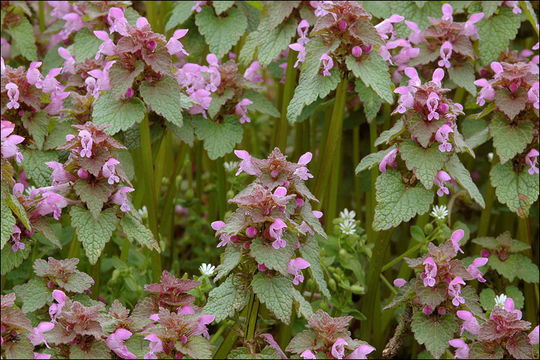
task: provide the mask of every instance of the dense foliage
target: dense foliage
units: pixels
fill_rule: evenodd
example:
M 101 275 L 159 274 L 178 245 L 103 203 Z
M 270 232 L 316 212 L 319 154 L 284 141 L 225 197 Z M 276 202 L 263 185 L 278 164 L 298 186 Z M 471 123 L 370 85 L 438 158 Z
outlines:
M 538 2 L 521 1 L 377 2 L 347 1 L 233 1 L 131 2 L 3 1 L 1 9 L 1 358 L 80 358 L 244 358 L 365 359 L 369 357 L 452 358 L 534 358 L 538 357 L 539 107 Z

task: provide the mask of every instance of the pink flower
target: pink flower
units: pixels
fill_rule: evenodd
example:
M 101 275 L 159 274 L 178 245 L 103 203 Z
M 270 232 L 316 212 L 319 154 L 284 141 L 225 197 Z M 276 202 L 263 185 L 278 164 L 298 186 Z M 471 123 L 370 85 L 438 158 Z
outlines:
M 68 50 L 62 47 L 58 47 L 58 54 L 65 60 L 63 64 L 63 70 L 61 71 L 73 74 L 75 73 L 75 69 L 74 67 L 76 62 L 74 58 Z
M 301 270 L 306 268 L 310 266 L 310 265 L 311 264 L 302 258 L 300 257 L 295 259 L 291 259 L 288 264 L 288 273 L 294 275 L 293 284 L 296 285 L 304 281 L 304 277 L 302 274 Z
M 398 287 L 399 288 L 400 288 L 406 284 L 407 282 L 407 281 L 401 278 L 398 278 L 393 281 L 394 286 Z
M 52 213 L 55 220 L 59 220 L 61 214 L 61 210 L 68 205 L 66 198 L 52 191 L 48 191 L 42 194 L 43 199 L 39 202 L 34 211 L 36 213 L 39 215 L 44 216 L 48 215 Z
M 26 139 L 18 135 L 9 135 L 15 130 L 15 124 L 8 121 L 1 121 L 1 154 L 3 158 L 7 159 L 16 156 L 16 161 L 20 163 L 23 159 L 23 155 L 19 151 L 17 145 L 21 143 Z
M 437 266 L 435 262 L 432 257 L 429 257 L 424 260 L 423 265 L 425 265 L 425 272 L 422 274 L 424 286 L 427 287 L 434 287 L 436 283 L 437 270 Z
M 102 168 L 102 173 L 105 178 L 108 178 L 108 182 L 111 186 L 115 183 L 119 183 L 120 182 L 120 178 L 116 175 L 116 170 L 115 166 L 119 164 L 120 164 L 120 162 L 114 158 L 110 158 L 110 159 L 106 161 Z
M 116 51 L 116 47 L 114 43 L 110 38 L 108 33 L 105 31 L 93 31 L 94 35 L 99 39 L 103 41 L 103 42 L 99 47 L 98 51 L 95 56 L 95 60 L 98 60 L 101 54 L 105 55 L 106 56 L 110 56 L 115 55 Z
M 331 74 L 329 70 L 333 68 L 334 64 L 332 58 L 327 54 L 325 53 L 321 56 L 320 61 L 321 63 L 322 61 L 323 69 L 323 76 L 330 76 Z
M 534 108 L 539 109 L 539 82 L 536 82 L 529 90 L 527 94 L 528 96 L 528 102 L 532 104 Z
M 413 87 L 417 87 L 421 86 L 421 81 L 417 72 L 415 68 L 411 67 L 408 67 L 404 69 L 405 74 L 411 79 L 408 82 L 409 89 L 416 93 L 416 89 Z
M 504 3 L 503 4 L 508 7 L 512 8 L 512 12 L 515 14 L 521 14 L 522 12 L 521 8 L 519 6 L 519 1 L 504 1 Z
M 425 40 L 422 32 L 416 23 L 409 21 L 405 20 L 406 27 L 407 26 L 413 32 L 409 35 L 408 39 L 410 42 L 416 45 Z
M 401 95 L 399 99 L 398 100 L 398 105 L 394 112 L 392 113 L 397 113 L 404 114 L 406 111 L 414 106 L 414 97 L 411 93 L 408 87 L 404 86 L 400 86 L 395 89 L 394 92 Z
M 9 82 L 9 83 L 5 85 L 5 87 L 7 91 L 7 95 L 10 101 L 7 104 L 7 108 L 10 109 L 18 109 L 20 105 L 19 104 L 18 102 L 19 98 L 19 91 L 18 87 L 15 83 Z
M 343 338 L 338 338 L 334 344 L 333 345 L 331 351 L 332 356 L 337 359 L 341 359 L 344 357 L 345 353 L 345 345 L 349 345 L 348 344 Z
M 452 23 L 453 21 L 453 15 L 452 17 L 453 10 L 452 6 L 449 4 L 443 4 L 442 7 L 442 12 L 443 14 L 441 19 L 446 23 Z
M 43 354 L 35 352 L 32 354 L 34 355 L 34 359 L 50 359 L 51 357 L 51 355 L 49 354 Z
M 367 355 L 374 351 L 376 349 L 372 346 L 368 345 L 361 345 L 356 349 L 352 352 L 352 353 L 345 357 L 345 359 L 367 359 Z
M 26 245 L 22 242 L 20 242 L 20 236 L 21 232 L 20 228 L 16 225 L 13 225 L 13 232 L 10 239 L 13 243 L 12 247 L 11 247 L 13 252 L 17 252 L 20 248 L 20 250 L 24 250 Z
M 394 38 L 396 34 L 394 31 L 393 23 L 398 23 L 404 20 L 404 17 L 397 15 L 393 14 L 390 18 L 384 20 L 380 23 L 375 26 L 376 29 L 381 38 L 385 39 L 392 39 Z M 387 35 L 390 34 L 390 36 Z
M 206 114 L 205 110 L 209 107 L 212 100 L 211 95 L 210 97 L 210 92 L 204 89 L 199 89 L 190 94 L 190 98 L 200 105 L 194 105 L 187 110 L 191 114 L 202 114 L 206 119 Z
M 302 166 L 294 170 L 294 174 L 304 181 L 310 179 L 308 178 L 313 178 L 313 175 L 309 173 L 308 167 Z M 312 158 L 312 154 L 311 152 L 307 152 L 301 156 L 298 162 L 299 165 L 306 165 L 310 162 Z
M 297 27 L 297 32 L 299 37 L 298 42 L 299 44 L 303 45 L 308 44 L 309 40 L 307 37 L 307 33 L 309 29 L 309 24 L 307 20 L 303 19 L 302 19 Z
M 461 289 L 461 285 L 465 285 L 465 283 L 461 277 L 456 277 L 449 283 L 448 290 L 448 296 L 449 294 L 452 298 L 453 296 L 452 303 L 453 305 L 457 307 L 458 306 L 465 303 L 465 302 L 464 298 L 460 296 Z
M 362 51 L 361 47 L 357 46 L 354 46 L 351 51 L 352 56 L 356 57 L 357 58 L 361 56 L 362 55 Z
M 33 333 L 27 335 L 33 345 L 35 346 L 39 345 L 43 343 L 45 344 L 47 348 L 50 348 L 46 341 L 44 333 L 49 331 L 53 329 L 55 325 L 51 322 L 41 322 L 37 327 L 33 329 Z
M 525 158 L 525 163 L 529 166 L 531 167 L 527 170 L 530 175 L 539 174 L 539 168 L 536 166 L 538 162 L 538 158 L 539 154 L 538 150 L 534 149 L 531 149 L 527 154 Z
M 128 196 L 127 194 L 134 191 L 134 189 L 133 188 L 124 186 L 110 197 L 114 204 L 120 205 L 120 209 L 123 213 L 124 212 L 130 211 L 130 207 L 128 203 Z
M 308 349 L 301 353 L 300 356 L 300 357 L 304 359 L 316 359 L 316 357 L 311 350 Z
M 269 234 L 276 240 L 272 242 L 272 246 L 277 250 L 282 247 L 286 247 L 286 241 L 282 239 L 283 231 L 283 229 L 287 227 L 287 226 L 282 220 L 278 218 L 270 225 L 269 230 Z
M 444 194 L 449 195 L 449 190 L 446 186 L 445 188 L 445 183 L 450 180 L 451 180 L 451 177 L 445 171 L 441 170 L 436 175 L 434 180 L 434 184 L 440 187 L 437 191 L 437 195 L 440 197 L 444 195 Z
M 528 336 L 529 337 L 529 341 L 531 345 L 535 345 L 539 344 L 539 326 L 537 325 L 530 333 Z
M 514 307 L 515 306 L 512 298 L 508 297 L 505 302 L 504 306 L 504 310 L 510 313 L 514 313 L 518 315 L 518 320 L 522 318 L 522 312 Z M 495 317 L 491 316 L 492 319 Z
M 320 211 L 315 211 L 317 210 L 313 211 L 313 215 L 318 219 L 320 219 L 323 215 L 324 214 Z
M 42 75 L 39 69 L 38 69 L 42 64 L 42 62 L 32 62 L 28 70 L 26 75 L 26 79 L 29 84 L 33 85 L 42 80 Z
M 387 171 L 386 166 L 397 167 L 396 158 L 398 152 L 397 148 L 392 150 L 387 154 L 385 155 L 379 165 L 379 169 L 382 173 Z
M 148 344 L 148 351 L 144 356 L 145 359 L 157 359 L 157 357 L 156 353 L 159 353 L 163 351 L 163 343 L 159 337 L 155 334 L 151 334 L 147 336 L 143 339 L 150 341 L 150 344 Z
M 439 107 L 439 97 L 435 92 L 431 92 L 429 96 L 428 97 L 426 104 L 430 112 L 428 114 L 428 119 L 430 122 L 433 118 L 434 119 L 438 120 L 440 116 L 438 112 L 437 111 Z
M 459 244 L 460 240 L 464 237 L 464 231 L 461 229 L 457 229 L 459 230 L 454 231 L 451 236 L 451 241 L 454 251 L 456 251 L 456 255 L 459 252 L 464 253 Z
M 85 25 L 84 21 L 82 19 L 79 14 L 73 12 L 67 14 L 62 17 L 66 22 L 63 27 L 59 34 L 62 40 L 67 40 L 70 34 L 78 31 L 82 29 Z
M 499 62 L 492 62 L 490 65 L 491 69 L 494 71 L 495 75 L 494 77 L 496 78 L 500 77 L 500 76 L 504 71 L 503 67 L 502 66 Z
M 474 259 L 472 264 L 467 268 L 468 273 L 475 278 L 480 282 L 484 282 L 486 281 L 482 276 L 482 274 L 478 268 L 483 266 L 487 264 L 488 260 L 488 258 L 484 257 L 480 257 L 475 259 Z
M 59 303 L 57 304 L 53 303 L 49 308 L 49 314 L 51 318 L 53 323 L 56 322 L 56 319 L 60 314 L 66 302 L 65 301 L 67 297 L 63 291 L 59 290 L 53 290 L 52 295 L 54 299 Z
M 304 63 L 307 53 L 305 48 L 303 44 L 298 43 L 294 43 L 287 46 L 291 49 L 298 52 L 297 60 L 295 63 L 294 68 L 296 68 L 299 64 L 300 63 Z M 286 62 L 285 65 L 286 67 Z
M 125 340 L 129 339 L 133 334 L 129 331 L 123 328 L 119 328 L 106 339 L 105 343 L 115 354 L 121 358 L 126 359 L 136 359 L 135 355 L 129 351 L 126 345 L 124 345 Z
M 441 82 L 441 81 L 444 77 L 444 70 L 440 68 L 437 68 L 434 72 L 432 76 L 432 81 L 440 87 L 442 87 Z
M 474 84 L 481 87 L 481 90 L 479 91 L 479 95 L 476 102 L 478 105 L 482 106 L 485 104 L 485 100 L 494 100 L 495 96 L 495 91 L 492 87 L 490 83 L 485 79 L 481 79 L 474 81 Z
M 468 359 L 469 357 L 469 348 L 467 344 L 461 339 L 453 339 L 448 342 L 451 346 L 456 348 L 454 359 Z
M 244 74 L 244 78 L 248 80 L 256 83 L 264 81 L 263 80 L 263 78 L 257 71 L 261 69 L 261 64 L 257 61 L 255 61 L 251 63 L 251 64 L 246 70 Z
M 225 235 L 227 234 L 222 233 L 221 235 L 220 233 L 220 243 L 218 243 L 217 247 L 225 246 L 226 245 L 231 242 L 231 236 Z M 211 227 L 216 231 L 218 231 L 225 226 L 225 223 L 222 221 L 215 221 L 211 223 Z
M 54 78 L 59 75 L 62 70 L 62 68 L 52 68 L 46 76 L 44 80 L 40 81 L 38 81 L 35 85 L 38 89 L 42 89 L 42 91 L 46 93 L 50 93 L 55 92 L 60 84 L 59 84 L 58 80 Z
M 239 168 L 236 174 L 237 177 L 242 171 L 243 171 L 250 175 L 255 175 L 259 172 L 258 170 L 254 165 L 252 161 L 251 157 L 247 151 L 243 150 L 235 150 L 234 152 L 236 156 L 242 160 L 239 165 Z
M 194 10 L 198 13 L 202 11 L 201 5 L 202 6 L 203 6 L 207 4 L 207 1 L 195 1 L 195 5 L 193 6 L 191 10 L 193 11 Z
M 202 315 L 199 319 L 197 323 L 196 328 L 193 334 L 194 335 L 201 335 L 208 339 L 210 338 L 206 324 L 207 325 L 211 323 L 215 320 L 215 316 L 213 315 Z
M 440 54 L 441 60 L 438 61 L 438 66 L 449 68 L 451 67 L 451 63 L 449 61 L 450 56 L 451 57 L 453 48 L 451 43 L 449 41 L 445 41 L 442 45 L 440 49 Z
M 461 329 L 460 336 L 462 335 L 464 330 L 466 330 L 470 333 L 475 335 L 479 333 L 480 327 L 476 319 L 472 313 L 468 311 L 462 310 L 458 310 L 456 314 L 457 314 L 458 318 L 459 318 L 464 321 Z
M 240 116 L 239 120 L 241 124 L 248 122 L 250 122 L 250 118 L 247 115 L 248 111 L 247 107 L 253 103 L 252 101 L 246 98 L 244 98 L 238 103 L 237 104 L 235 108 L 235 113 Z
M 441 145 L 439 145 L 439 151 L 444 152 L 450 152 L 452 149 L 452 144 L 448 142 L 449 140 L 449 133 L 453 133 L 453 129 L 447 124 L 445 124 L 439 128 L 436 133 L 435 136 L 436 141 L 441 142 Z
M 112 35 L 115 31 L 116 32 L 123 36 L 129 36 L 129 33 L 127 31 L 128 26 L 128 22 L 124 15 L 123 9 L 115 7 L 111 7 L 108 14 L 107 19 L 110 25 L 109 30 Z
M 185 50 L 179 39 L 183 37 L 187 34 L 188 30 L 189 29 L 180 29 L 175 31 L 173 35 L 169 40 L 166 45 L 167 50 L 170 55 L 175 55 L 181 56 L 181 54 L 188 56 L 189 55 Z
M 53 169 L 52 176 L 52 185 L 54 186 L 60 184 L 61 184 L 74 180 L 74 177 L 64 169 L 63 164 L 53 161 L 52 161 L 44 163 L 50 168 Z
M 478 13 L 471 15 L 471 17 L 467 21 L 464 26 L 464 30 L 460 33 L 468 37 L 470 37 L 474 36 L 479 39 L 480 38 L 478 34 L 478 29 L 474 24 L 481 20 L 484 16 L 484 13 L 480 12 L 482 13 Z

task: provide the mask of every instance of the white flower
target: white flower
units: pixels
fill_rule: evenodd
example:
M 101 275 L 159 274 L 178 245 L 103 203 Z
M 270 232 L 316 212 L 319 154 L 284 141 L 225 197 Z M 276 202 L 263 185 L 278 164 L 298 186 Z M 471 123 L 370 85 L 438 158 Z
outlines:
M 494 298 L 495 302 L 495 306 L 499 306 L 500 308 L 504 308 L 504 307 L 507 297 L 505 294 L 500 294 Z
M 448 212 L 447 208 L 445 205 L 441 205 L 439 206 L 434 206 L 432 212 L 431 211 L 431 216 L 439 220 L 443 220 L 447 218 Z
M 344 208 L 343 211 L 340 212 L 340 215 L 341 219 L 345 220 L 349 220 L 354 221 L 355 219 L 356 214 L 354 210 L 350 211 L 346 208 Z
M 24 192 L 25 195 L 30 196 L 32 192 L 32 191 L 36 189 L 35 186 L 30 185 L 30 186 L 25 189 Z
M 487 157 L 490 162 L 493 160 L 493 156 L 494 156 L 492 152 L 491 152 L 487 154 Z
M 141 217 L 142 219 L 147 218 L 148 214 L 148 212 L 146 206 L 143 205 L 141 209 L 137 210 L 139 214 Z
M 206 276 L 211 277 L 214 272 L 216 268 L 216 267 L 210 264 L 203 263 L 199 268 L 200 271 L 203 276 Z
M 350 219 L 346 219 L 339 225 L 341 230 L 343 234 L 351 235 L 355 234 L 356 230 L 356 225 L 355 221 Z
M 239 166 L 239 162 L 234 161 L 230 161 L 228 162 L 224 162 L 224 167 L 227 172 L 231 173 L 235 171 L 238 167 Z

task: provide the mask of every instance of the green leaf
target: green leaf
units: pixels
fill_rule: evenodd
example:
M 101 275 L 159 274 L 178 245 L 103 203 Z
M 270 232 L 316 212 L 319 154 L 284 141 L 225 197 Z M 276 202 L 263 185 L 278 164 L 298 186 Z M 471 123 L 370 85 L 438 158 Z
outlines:
M 485 17 L 477 24 L 478 32 L 480 38 L 478 50 L 481 62 L 483 65 L 487 65 L 494 61 L 496 61 L 500 53 L 505 51 L 509 45 L 509 41 L 515 38 L 521 23 L 521 16 L 513 14 L 511 9 L 507 7 L 501 7 L 498 15 L 495 15 L 490 18 Z
M 408 187 L 402 182 L 400 174 L 396 171 L 392 170 L 388 171 L 379 175 L 376 182 L 376 196 L 377 204 L 375 210 L 375 216 L 373 224 L 374 229 L 378 231 L 385 230 L 398 226 L 401 222 L 408 221 L 417 214 L 421 215 L 429 211 L 433 200 L 433 192 L 424 188 L 424 186 L 418 185 L 414 187 Z
M 293 296 L 294 300 L 298 303 L 298 313 L 300 313 L 304 318 L 309 319 L 313 314 L 313 310 L 310 303 L 307 301 L 305 299 L 302 295 L 297 289 L 293 288 Z
M 184 344 L 180 341 L 175 342 L 175 346 L 176 350 L 194 359 L 212 359 L 212 346 L 209 341 L 201 336 L 190 336 L 188 342 Z M 220 3 L 222 1 L 216 1 L 212 4 Z
M 375 165 L 380 163 L 384 157 L 385 156 L 396 147 L 395 145 L 385 150 L 382 150 L 376 153 L 371 153 L 364 157 L 357 166 L 355 170 L 355 174 L 359 174 L 361 172 L 365 170 L 370 169 Z M 385 133 L 383 132 L 384 133 L 380 135 L 382 136 Z
M 262 21 L 258 30 L 258 60 L 262 67 L 266 67 L 277 57 L 278 57 L 281 51 L 287 49 L 296 33 L 297 23 L 296 18 L 292 17 L 287 20 L 287 21 L 273 29 L 268 29 L 268 22 Z
M 181 93 L 180 88 L 177 82 L 174 78 L 167 76 L 163 76 L 160 80 L 153 83 L 143 82 L 139 88 L 139 91 L 142 97 L 151 110 L 163 116 L 172 123 L 180 127 L 183 125 L 182 118 L 182 110 Z
M 72 54 L 75 58 L 77 62 L 83 62 L 87 59 L 94 59 L 95 56 L 102 42 L 102 41 L 95 36 L 88 28 L 84 27 L 76 33 L 74 40 L 73 47 L 73 52 Z
M 9 247 L 5 250 L 0 252 L 1 254 L 1 272 L 0 270 L 1 275 L 4 275 L 15 268 L 19 267 L 26 258 L 27 258 L 31 251 L 31 246 L 28 244 L 26 244 L 25 249 L 14 252 Z
M 25 112 L 21 119 L 24 127 L 27 129 L 39 150 L 42 150 L 45 139 L 48 132 L 49 120 L 45 112 L 40 111 L 36 113 L 29 112 Z
M 116 214 L 114 209 L 110 208 L 102 212 L 98 218 L 94 218 L 90 212 L 90 211 L 78 206 L 74 206 L 70 209 L 71 223 L 76 229 L 76 232 L 79 240 L 82 244 L 85 250 L 87 256 L 91 264 L 95 264 L 97 261 L 106 243 L 110 240 L 113 231 L 116 227 L 117 219 Z
M 94 284 L 94 280 L 87 274 L 76 270 L 75 272 L 69 275 L 67 281 L 63 281 L 63 279 L 57 279 L 58 285 L 67 291 L 77 293 L 82 293 L 88 289 Z
M 243 96 L 247 98 L 254 103 L 248 106 L 249 111 L 257 111 L 263 114 L 266 114 L 270 116 L 275 118 L 280 117 L 280 113 L 273 103 L 262 94 L 249 89 L 244 91 Z
M 127 346 L 128 350 L 138 358 L 143 358 L 146 353 L 148 353 L 149 347 L 149 340 L 144 339 L 144 335 L 134 334 L 129 339 L 124 342 L 124 345 Z
M 6 199 L 6 200 L 9 207 L 13 213 L 22 224 L 30 231 L 32 230 L 32 227 L 29 219 L 25 209 L 20 203 L 18 199 L 14 195 L 10 194 L 9 193 Z
M 511 254 L 503 261 L 499 258 L 497 254 L 492 254 L 489 259 L 488 263 L 489 267 L 497 271 L 501 275 L 508 279 L 511 283 L 516 278 L 524 280 L 525 282 L 534 283 L 538 283 L 540 274 L 537 266 L 526 256 L 519 254 Z
M 50 150 L 55 149 L 60 146 L 66 144 L 66 135 L 70 134 L 74 135 L 76 134 L 75 130 L 71 126 L 71 121 L 63 121 L 65 122 L 57 123 L 49 133 L 43 145 L 43 150 Z
M 215 10 L 215 13 L 218 15 L 226 11 L 233 6 L 235 2 L 233 1 L 213 1 L 212 4 Z
M 208 108 L 208 114 L 210 118 L 210 119 L 214 119 L 221 109 L 224 104 L 229 100 L 233 98 L 235 94 L 233 90 L 231 89 L 226 89 L 223 94 L 219 95 L 217 93 L 213 93 L 212 100 L 209 107 Z
M 417 226 L 418 225 L 413 225 L 410 229 L 410 233 L 412 238 L 416 241 L 421 243 L 425 241 L 425 235 L 421 227 Z
M 438 171 L 442 169 L 445 161 L 448 157 L 448 155 L 439 151 L 436 143 L 426 149 L 420 146 L 414 140 L 406 140 L 400 144 L 399 151 L 401 157 L 405 162 L 408 169 L 414 172 L 416 176 L 427 189 L 432 189 L 434 179 Z
M 22 56 L 31 61 L 37 61 L 37 48 L 35 44 L 35 39 L 34 32 L 32 26 L 26 17 L 21 16 L 18 24 L 10 26 L 8 31 L 12 38 L 11 44 L 20 52 Z
M 139 99 L 134 97 L 124 100 L 115 100 L 111 94 L 107 92 L 99 97 L 94 106 L 92 115 L 94 123 L 98 125 L 112 125 L 105 130 L 108 134 L 113 135 L 122 130 L 127 130 L 133 125 L 142 121 L 146 113 L 146 109 L 143 102 Z
M 491 17 L 502 3 L 502 1 L 481 1 L 482 11 L 484 13 L 484 17 L 487 18 Z
M 491 122 L 489 126 L 490 132 L 493 138 L 493 145 L 500 159 L 501 165 L 512 159 L 514 156 L 523 152 L 529 143 L 531 143 L 533 139 L 535 126 L 530 121 L 521 121 L 515 125 L 510 125 L 507 119 L 501 116 L 496 116 Z
M 24 291 L 22 295 L 23 304 L 21 310 L 25 313 L 33 312 L 43 307 L 51 297 L 53 291 L 47 287 L 47 283 L 41 278 L 32 278 L 25 286 Z
M 180 25 L 186 21 L 191 15 L 193 11 L 192 9 L 195 4 L 195 1 L 179 1 L 175 3 L 175 8 L 174 8 L 170 17 L 167 22 L 166 27 L 165 25 L 165 30 L 168 31 Z
M 300 354 L 307 349 L 311 348 L 315 344 L 322 343 L 322 338 L 320 341 L 314 331 L 310 329 L 304 330 L 296 335 L 289 343 L 285 351 L 296 354 Z
M 423 305 L 427 305 L 434 309 L 444 301 L 446 300 L 446 296 L 447 288 L 444 283 L 440 283 L 433 287 L 425 286 L 422 281 L 417 281 L 415 284 L 416 295 L 417 295 Z
M 466 89 L 472 96 L 476 96 L 477 89 L 473 82 L 476 80 L 475 73 L 474 69 L 471 63 L 467 62 L 466 61 L 465 65 L 457 67 L 458 66 L 453 66 L 448 69 L 449 77 L 455 84 Z
M 472 286 L 466 286 L 462 288 L 461 294 L 465 300 L 465 305 L 469 310 L 472 313 L 476 316 L 482 319 L 486 320 L 485 315 L 480 304 L 480 300 L 477 294 L 477 290 Z
M 412 110 L 407 111 L 402 118 L 403 118 L 407 127 L 409 131 L 417 140 L 419 144 L 426 148 L 427 148 L 430 142 L 432 137 L 436 132 L 446 121 L 443 117 L 438 120 L 427 121 L 426 116 L 422 113 L 417 112 Z
M 283 22 L 293 11 L 296 8 L 300 5 L 301 1 L 277 1 L 275 2 L 265 2 L 263 3 L 266 8 L 266 17 L 261 21 L 266 21 L 267 25 L 264 27 L 272 30 Z
M 212 8 L 205 5 L 200 13 L 196 14 L 195 21 L 200 33 L 203 35 L 209 47 L 210 51 L 220 57 L 229 51 L 236 44 L 247 28 L 247 17 L 237 8 L 233 8 L 224 16 L 216 17 Z
M 318 241 L 316 236 L 308 236 L 303 244 L 302 243 L 299 249 L 302 257 L 303 258 L 310 263 L 309 270 L 311 273 L 312 277 L 318 285 L 321 292 L 325 297 L 330 298 L 331 296 L 328 290 L 321 264 L 320 249 Z
M 195 136 L 194 135 L 194 129 L 192 120 L 192 116 L 187 117 L 183 118 L 183 126 L 179 127 L 171 123 L 167 122 L 167 125 L 174 135 L 187 144 L 191 147 L 193 146 Z
M 222 260 L 220 265 L 216 269 L 216 275 L 213 280 L 216 282 L 223 277 L 227 275 L 230 271 L 236 267 L 240 260 L 242 253 L 241 247 L 229 244 L 229 245 L 225 247 L 225 251 L 222 255 Z
M 35 231 L 40 233 L 51 243 L 61 249 L 62 245 L 56 233 L 52 227 L 49 222 L 50 220 L 46 218 L 42 218 L 39 220 L 33 220 L 32 224 Z
M 247 67 L 251 63 L 256 52 L 259 42 L 259 34 L 258 30 L 253 32 L 249 33 L 245 39 L 243 46 L 238 57 L 239 63 Z
M 347 68 L 353 72 L 354 76 L 360 78 L 364 84 L 370 87 L 385 101 L 391 105 L 393 102 L 393 93 L 392 84 L 388 67 L 386 63 L 377 52 L 373 51 L 368 54 L 368 56 L 359 61 L 354 57 L 349 54 L 346 58 L 346 62 Z
M 51 180 L 52 170 L 44 163 L 51 161 L 58 161 L 57 155 L 56 151 L 21 150 L 24 157 L 22 165 L 28 178 L 34 181 L 36 187 L 45 187 L 51 185 Z
M 510 285 L 511 286 L 507 286 L 505 290 L 505 294 L 509 297 L 513 299 L 514 303 L 516 309 L 523 309 L 525 300 L 522 292 L 516 286 Z
M 286 247 L 277 250 L 270 244 L 263 244 L 262 239 L 258 238 L 251 242 L 250 251 L 251 256 L 256 260 L 258 264 L 263 264 L 268 268 L 280 272 L 282 275 L 287 276 L 287 265 L 294 253 L 295 249 L 294 242 L 288 239 Z
M 449 346 L 448 341 L 454 338 L 454 335 L 459 326 L 452 315 L 448 314 L 442 316 L 436 315 L 428 316 L 422 312 L 418 312 L 413 315 L 411 324 L 411 328 L 418 343 L 422 345 L 423 344 L 433 357 L 440 358 L 441 356 Z
M 243 129 L 237 118 L 233 115 L 227 115 L 222 123 L 218 123 L 210 120 L 211 119 L 201 119 L 193 123 L 197 137 L 204 142 L 204 147 L 207 151 L 210 159 L 214 160 L 231 152 L 238 143 L 242 140 L 243 134 Z
M 16 225 L 16 221 L 7 203 L 6 199 L 5 194 L 2 194 L 1 201 L 1 248 L 2 250 L 10 238 L 13 232 L 13 226 Z M 6 249 L 6 251 L 11 251 L 11 249 Z
M 111 359 L 111 351 L 103 341 L 98 340 L 93 342 L 90 348 L 83 351 L 80 346 L 76 345 L 70 347 L 70 359 L 89 359 L 87 360 L 96 359 Z
M 392 14 L 398 14 L 402 16 L 407 20 L 415 22 L 422 31 L 432 24 L 429 21 L 429 17 L 440 19 L 442 15 L 441 4 L 436 2 L 424 2 L 426 1 L 418 2 L 419 1 L 411 2 L 401 2 L 398 1 L 391 3 Z M 407 31 L 407 36 L 408 34 L 410 31 Z
M 110 93 L 111 93 L 114 99 L 118 100 L 124 97 L 128 89 L 132 87 L 134 80 L 143 72 L 144 68 L 144 63 L 140 60 L 135 62 L 135 66 L 134 69 L 126 69 L 120 62 L 116 62 L 111 68 L 109 72 L 109 75 L 111 87 Z
M 363 103 L 363 110 L 369 123 L 373 120 L 379 111 L 383 101 L 376 92 L 371 89 L 364 84 L 361 79 L 357 78 L 355 81 L 355 90 L 358 94 L 359 98 Z
M 270 277 L 260 271 L 253 278 L 251 283 L 253 291 L 261 302 L 265 304 L 268 309 L 280 320 L 285 323 L 289 324 L 292 311 L 293 293 L 293 287 L 292 282 L 290 279 L 280 275 Z
M 469 194 L 473 200 L 475 200 L 483 209 L 485 206 L 485 202 L 479 190 L 476 185 L 473 181 L 469 172 L 464 166 L 461 162 L 457 154 L 453 154 L 447 162 L 445 167 L 451 177 L 459 183 Z
M 86 204 L 92 215 L 96 220 L 99 216 L 104 204 L 108 199 L 112 192 L 114 187 L 108 184 L 106 179 L 102 179 L 101 181 L 94 183 L 90 183 L 83 179 L 78 179 L 75 183 L 73 187 L 76 193 L 82 201 Z
M 504 164 L 496 164 L 492 169 L 490 173 L 491 184 L 496 188 L 496 192 L 497 198 L 502 204 L 506 204 L 510 210 L 522 217 L 528 216 L 530 206 L 537 200 L 539 193 L 539 178 L 538 174 L 531 175 L 524 169 L 519 173 L 515 173 L 512 162 L 508 162 Z
M 229 317 L 233 317 L 236 312 L 244 308 L 247 304 L 249 300 L 249 292 L 243 289 L 234 275 L 231 275 L 218 287 L 211 290 L 208 296 L 208 301 L 206 305 L 203 309 L 203 313 L 215 315 L 215 321 L 219 322 Z
M 6 346 L 5 353 L 6 359 L 32 359 L 34 356 L 34 352 L 33 354 L 34 347 L 26 336 L 19 336 L 19 341 L 13 343 L 13 345 L 9 347 Z
M 495 298 L 496 294 L 494 290 L 490 288 L 484 288 L 480 293 L 480 303 L 482 307 L 485 311 L 490 311 L 494 308 L 495 304 Z
M 494 102 L 500 111 L 501 111 L 512 121 L 521 111 L 525 109 L 528 99 L 527 94 L 524 89 L 518 89 L 514 94 L 510 93 L 506 88 L 496 89 Z
M 126 235 L 129 240 L 135 240 L 142 246 L 144 246 L 151 250 L 156 250 L 154 251 L 160 252 L 160 248 L 158 243 L 155 239 L 151 231 L 142 224 L 142 223 L 129 213 L 125 213 L 120 222 L 123 231 Z

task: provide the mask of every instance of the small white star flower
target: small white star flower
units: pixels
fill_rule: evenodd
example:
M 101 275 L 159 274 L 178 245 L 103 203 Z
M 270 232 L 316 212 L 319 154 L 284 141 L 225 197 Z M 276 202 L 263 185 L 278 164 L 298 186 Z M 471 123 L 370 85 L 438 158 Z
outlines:
M 239 162 L 234 161 L 230 161 L 228 162 L 224 162 L 224 167 L 226 171 L 230 173 L 235 172 L 239 165 Z
M 495 306 L 499 306 L 500 308 L 504 308 L 504 307 L 507 297 L 505 294 L 500 294 L 494 298 L 495 302 Z
M 445 205 L 442 205 L 438 206 L 434 206 L 432 211 L 430 215 L 439 220 L 443 220 L 447 218 L 448 212 L 447 208 Z
M 344 208 L 343 211 L 340 212 L 340 215 L 341 219 L 345 220 L 349 220 L 354 221 L 355 219 L 356 214 L 354 210 L 349 211 L 347 208 Z
M 351 235 L 355 234 L 356 230 L 356 225 L 355 221 L 350 219 L 347 219 L 340 223 L 340 229 L 343 234 Z
M 216 267 L 210 264 L 203 263 L 199 268 L 200 271 L 203 276 L 208 276 L 208 277 L 212 276 L 216 268 Z
M 139 214 L 141 217 L 142 219 L 147 218 L 148 214 L 148 212 L 146 206 L 143 205 L 141 209 L 137 210 Z

